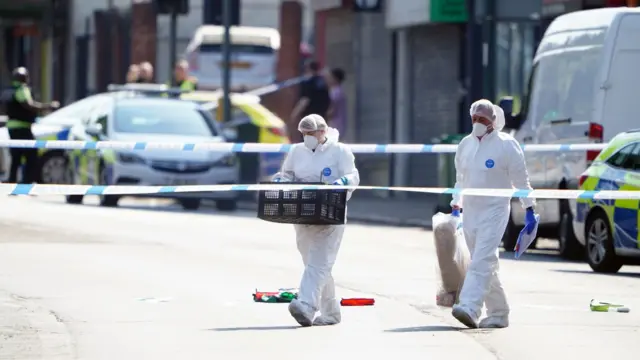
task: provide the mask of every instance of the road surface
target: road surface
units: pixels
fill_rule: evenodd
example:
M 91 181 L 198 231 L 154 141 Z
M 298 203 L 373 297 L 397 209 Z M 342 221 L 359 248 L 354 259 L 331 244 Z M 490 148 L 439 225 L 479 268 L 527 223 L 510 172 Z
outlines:
M 333 327 L 299 328 L 287 312 L 285 304 L 254 304 L 250 297 L 255 288 L 266 290 L 297 286 L 302 269 L 290 226 L 258 221 L 252 213 L 186 212 L 163 203 L 131 202 L 120 208 L 99 208 L 93 200 L 85 206 L 66 205 L 58 198 L 4 198 L 0 210 L 0 359 L 209 359 L 222 355 L 229 359 L 269 358 L 293 356 L 314 359 L 383 356 L 398 356 L 404 359 L 492 359 L 515 360 L 540 359 L 633 359 L 640 349 L 640 270 L 626 266 L 618 276 L 594 275 L 586 264 L 562 262 L 549 255 L 532 254 L 519 261 L 502 260 L 503 278 L 512 305 L 511 328 L 496 330 L 463 330 L 447 311 L 434 306 L 434 257 L 431 233 L 420 229 L 349 225 L 335 270 L 339 296 L 375 296 L 376 306 L 343 308 L 343 323 Z M 631 308 L 631 313 L 591 313 L 587 308 L 591 298 L 622 303 Z

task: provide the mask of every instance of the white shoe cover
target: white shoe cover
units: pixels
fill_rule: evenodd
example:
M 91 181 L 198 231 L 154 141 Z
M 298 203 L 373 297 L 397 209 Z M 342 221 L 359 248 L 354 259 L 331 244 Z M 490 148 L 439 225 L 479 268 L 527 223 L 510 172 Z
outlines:
M 313 317 L 315 313 L 312 308 L 308 305 L 302 302 L 297 299 L 291 301 L 288 307 L 288 309 L 291 315 L 300 325 L 305 327 L 312 326 L 313 322 Z
M 453 317 L 469 328 L 478 328 L 478 322 L 477 318 L 470 313 L 472 312 L 461 306 L 457 304 L 453 306 L 452 313 Z
M 508 314 L 503 316 L 491 316 L 484 318 L 481 322 L 480 320 L 479 327 L 482 328 L 505 328 L 509 326 Z

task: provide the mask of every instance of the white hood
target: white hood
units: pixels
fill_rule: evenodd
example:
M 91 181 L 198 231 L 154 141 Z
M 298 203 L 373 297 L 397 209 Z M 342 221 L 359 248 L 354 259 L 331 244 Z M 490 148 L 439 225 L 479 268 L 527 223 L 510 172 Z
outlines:
M 172 160 L 195 161 L 216 161 L 230 154 L 229 152 L 190 151 L 172 150 L 135 150 L 134 153 L 148 160 Z M 178 143 L 197 143 L 201 142 L 216 143 L 224 143 L 223 137 L 201 136 L 175 135 L 128 134 L 117 133 L 112 136 L 113 141 L 157 142 Z

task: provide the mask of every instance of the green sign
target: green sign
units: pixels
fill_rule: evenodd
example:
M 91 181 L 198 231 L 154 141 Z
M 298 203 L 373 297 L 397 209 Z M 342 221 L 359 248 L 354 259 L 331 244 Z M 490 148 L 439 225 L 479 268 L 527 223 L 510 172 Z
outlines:
M 466 0 L 430 0 L 430 22 L 437 23 L 456 23 L 467 22 L 468 18 L 468 12 L 466 4 Z

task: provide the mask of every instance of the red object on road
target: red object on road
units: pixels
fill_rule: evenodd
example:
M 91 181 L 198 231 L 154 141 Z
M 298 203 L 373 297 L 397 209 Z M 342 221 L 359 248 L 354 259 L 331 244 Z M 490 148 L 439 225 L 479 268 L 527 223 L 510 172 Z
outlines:
M 372 298 L 344 298 L 340 301 L 341 306 L 371 306 L 375 304 L 375 300 Z

